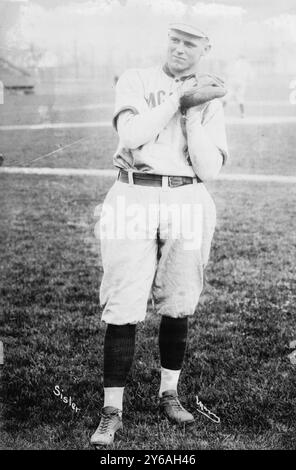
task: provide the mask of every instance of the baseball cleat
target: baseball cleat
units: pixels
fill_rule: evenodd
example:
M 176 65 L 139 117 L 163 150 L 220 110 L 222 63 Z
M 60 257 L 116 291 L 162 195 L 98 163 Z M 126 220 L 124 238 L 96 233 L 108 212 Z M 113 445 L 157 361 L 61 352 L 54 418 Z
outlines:
M 194 422 L 194 416 L 186 410 L 184 408 L 181 404 L 178 397 L 176 390 L 169 390 L 162 393 L 162 397 L 160 399 L 160 409 L 161 413 L 167 417 L 171 421 L 180 424 L 189 424 Z
M 107 446 L 112 444 L 114 440 L 115 433 L 119 430 L 123 428 L 122 419 L 122 412 L 118 409 L 111 406 L 107 406 L 102 409 L 102 414 L 100 423 L 94 434 L 91 436 L 90 441 L 92 445 L 97 446 Z

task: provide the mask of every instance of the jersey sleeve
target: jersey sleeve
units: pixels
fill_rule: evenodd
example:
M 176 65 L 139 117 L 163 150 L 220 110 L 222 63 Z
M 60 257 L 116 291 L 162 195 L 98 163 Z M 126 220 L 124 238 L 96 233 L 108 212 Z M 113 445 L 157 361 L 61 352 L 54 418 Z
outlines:
M 116 87 L 115 108 L 112 121 L 113 126 L 117 131 L 117 119 L 119 115 L 122 111 L 131 110 L 135 114 L 140 114 L 148 109 L 148 105 L 145 99 L 144 94 L 144 86 L 139 72 L 135 69 L 130 69 L 123 73 L 117 82 Z
M 222 155 L 223 159 L 223 164 L 224 166 L 229 156 L 226 133 L 225 126 L 225 120 L 223 106 L 221 101 L 217 99 L 210 102 L 203 111 L 202 116 L 202 124 L 205 129 L 212 140 L 220 151 Z

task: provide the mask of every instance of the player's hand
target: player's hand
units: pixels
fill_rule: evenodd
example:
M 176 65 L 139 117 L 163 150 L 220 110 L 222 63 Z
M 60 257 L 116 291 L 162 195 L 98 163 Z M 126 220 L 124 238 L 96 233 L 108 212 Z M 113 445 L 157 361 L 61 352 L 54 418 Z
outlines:
M 195 75 L 194 75 L 189 78 L 179 83 L 176 89 L 176 90 L 178 93 L 178 94 L 180 101 L 182 97 L 193 88 L 197 86 L 197 79 Z
M 184 84 L 183 92 L 180 97 L 180 104 L 181 112 L 184 113 L 188 109 L 195 107 L 202 107 L 206 103 L 216 98 L 222 98 L 227 92 L 224 81 L 219 77 L 215 75 L 206 74 L 199 77 L 195 81 L 192 85 L 191 79 L 189 79 L 186 87 L 186 80 Z

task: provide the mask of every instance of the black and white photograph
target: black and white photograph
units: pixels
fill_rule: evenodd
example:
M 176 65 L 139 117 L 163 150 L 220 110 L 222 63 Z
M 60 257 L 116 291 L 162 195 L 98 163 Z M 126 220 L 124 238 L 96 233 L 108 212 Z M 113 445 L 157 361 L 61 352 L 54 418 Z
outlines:
M 0 328 L 0 450 L 93 451 L 97 464 L 136 467 L 140 464 L 198 465 L 199 458 L 222 450 L 231 460 L 234 451 L 290 451 L 296 449 L 296 57 L 296 0 L 4 0 L 0 0 L 0 193 L 1 197 Z

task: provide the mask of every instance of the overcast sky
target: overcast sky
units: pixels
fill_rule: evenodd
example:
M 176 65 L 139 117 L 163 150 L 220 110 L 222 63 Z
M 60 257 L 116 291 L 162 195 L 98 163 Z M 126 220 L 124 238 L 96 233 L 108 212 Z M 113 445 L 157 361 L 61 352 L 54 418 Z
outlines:
M 0 0 L 0 55 L 9 50 L 24 49 L 31 44 L 41 49 L 65 56 L 73 56 L 73 47 L 81 54 L 94 53 L 99 61 L 112 60 L 119 61 L 122 55 L 138 55 L 145 51 L 145 55 L 153 54 L 166 39 L 167 23 L 171 20 L 181 19 L 189 10 L 190 18 L 195 20 L 213 39 L 213 54 L 220 56 L 233 56 L 241 52 L 250 53 L 250 46 L 256 53 L 256 48 L 265 44 L 278 47 L 296 44 L 296 0 L 205 0 L 201 2 L 193 0 Z
M 190 5 L 198 3 L 213 4 L 213 3 L 241 7 L 246 10 L 247 13 L 267 17 L 284 13 L 296 14 L 296 0 L 203 0 L 203 2 L 199 2 L 195 0 L 182 0 L 184 4 Z M 120 3 L 121 5 L 128 4 L 131 0 L 0 0 L 0 4 L 11 6 L 18 5 L 18 4 L 27 3 L 37 4 L 45 8 L 51 9 L 57 6 L 79 4 L 81 5 L 86 4 L 100 4 L 98 3 L 113 4 Z M 139 2 L 143 2 L 143 0 L 138 0 Z

